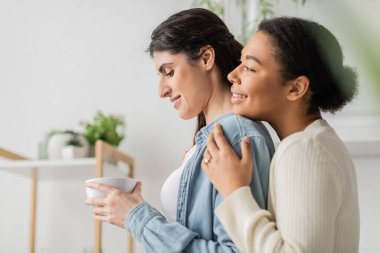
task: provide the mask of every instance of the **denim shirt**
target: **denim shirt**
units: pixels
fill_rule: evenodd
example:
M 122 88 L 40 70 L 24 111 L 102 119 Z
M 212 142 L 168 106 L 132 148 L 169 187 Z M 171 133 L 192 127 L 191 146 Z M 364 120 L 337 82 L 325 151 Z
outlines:
M 125 221 L 125 227 L 135 238 L 141 242 L 146 252 L 164 253 L 185 252 L 201 253 L 206 252 L 239 252 L 222 225 L 213 212 L 222 200 L 221 196 L 213 186 L 201 168 L 202 157 L 207 145 L 207 139 L 212 130 L 215 123 L 221 124 L 225 136 L 237 154 L 241 156 L 240 142 L 244 136 L 249 136 L 252 150 L 252 157 L 254 162 L 251 189 L 253 195 L 261 208 L 266 208 L 268 192 L 269 172 L 270 162 L 274 152 L 274 146 L 266 127 L 260 122 L 256 122 L 231 113 L 222 116 L 212 123 L 202 128 L 196 135 L 195 139 L 197 147 L 194 153 L 185 166 L 181 178 L 178 197 L 177 212 L 177 222 L 167 222 L 165 217 L 147 203 L 140 204 L 132 210 Z

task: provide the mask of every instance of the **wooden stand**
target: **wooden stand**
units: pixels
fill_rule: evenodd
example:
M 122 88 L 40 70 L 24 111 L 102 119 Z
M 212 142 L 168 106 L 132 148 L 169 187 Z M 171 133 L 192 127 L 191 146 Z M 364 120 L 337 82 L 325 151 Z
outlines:
M 36 214 L 37 192 L 37 172 L 35 168 L 32 168 L 31 186 L 31 190 L 30 217 L 29 239 L 29 253 L 34 253 L 35 251 L 35 245 L 36 223 Z M 28 158 L 22 156 L 10 151 L 0 148 L 0 157 L 3 157 L 7 159 L 14 160 L 28 160 Z
M 131 157 L 121 152 L 113 146 L 107 143 L 98 140 L 95 147 L 96 167 L 96 177 L 103 177 L 103 169 L 104 159 L 111 158 L 115 159 L 115 160 L 123 162 L 129 166 L 129 170 L 128 177 L 134 178 L 134 159 Z M 95 244 L 94 253 L 101 253 L 101 241 L 102 225 L 100 221 L 95 221 Z M 127 232 L 128 244 L 128 253 L 134 253 L 134 246 L 133 237 Z
M 125 163 L 129 166 L 128 177 L 134 178 L 134 159 L 128 155 L 120 151 L 115 147 L 108 144 L 102 141 L 98 140 L 95 147 L 95 160 L 96 177 L 103 177 L 104 169 L 104 161 L 111 159 Z M 46 163 L 57 165 L 61 161 L 32 161 L 30 165 L 33 164 L 30 168 L 32 167 L 31 174 L 31 189 L 30 218 L 29 241 L 29 253 L 35 253 L 36 227 L 37 196 L 38 178 L 38 171 L 37 167 L 42 166 L 47 166 Z M 101 253 L 101 248 L 102 226 L 101 222 L 97 221 L 95 223 L 95 230 L 94 253 Z M 30 159 L 7 150 L 0 148 L 0 156 L 10 160 L 28 160 Z M 128 244 L 127 253 L 134 253 L 134 244 L 133 237 L 127 232 L 127 240 Z

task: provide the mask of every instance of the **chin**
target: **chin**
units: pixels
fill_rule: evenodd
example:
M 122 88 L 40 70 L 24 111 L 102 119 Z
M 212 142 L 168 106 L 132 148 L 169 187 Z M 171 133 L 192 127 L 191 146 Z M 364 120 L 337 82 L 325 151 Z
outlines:
M 259 115 L 254 115 L 253 116 L 252 111 L 248 111 L 243 109 L 244 108 L 238 108 L 234 106 L 233 109 L 233 113 L 235 113 L 236 114 L 244 117 L 247 118 L 254 120 L 260 120 L 258 116 Z
M 242 108 L 241 107 L 233 106 L 233 113 L 239 115 L 247 117 L 246 115 L 247 115 L 246 111 Z
M 181 119 L 185 120 L 189 120 L 194 118 L 197 117 L 198 114 L 194 114 L 196 115 L 187 113 L 182 113 L 179 111 L 178 110 L 178 114 Z

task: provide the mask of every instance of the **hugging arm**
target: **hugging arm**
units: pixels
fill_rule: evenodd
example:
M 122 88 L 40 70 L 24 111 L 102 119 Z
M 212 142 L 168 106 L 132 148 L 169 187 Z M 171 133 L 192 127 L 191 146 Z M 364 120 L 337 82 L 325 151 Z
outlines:
M 272 154 L 263 137 L 255 136 L 246 136 L 240 139 L 240 143 L 231 146 L 226 138 L 220 125 L 215 125 L 214 130 L 210 135 L 208 139 L 207 148 L 205 152 L 202 167 L 212 183 L 224 198 L 240 187 L 249 186 L 254 197 L 261 208 L 266 208 L 267 202 L 269 178 L 269 171 Z
M 259 207 L 249 188 L 244 183 L 244 177 L 239 177 L 241 187 L 225 195 L 225 200 L 216 208 L 216 213 L 237 246 L 243 252 L 261 252 L 265 253 L 282 252 L 296 253 L 307 252 L 334 252 L 334 244 L 335 218 L 339 210 L 339 205 L 341 197 L 341 181 L 336 177 L 337 165 L 323 151 L 311 149 L 312 145 L 301 143 L 291 147 L 279 157 L 277 157 L 275 169 L 276 179 L 272 181 L 276 199 L 273 206 L 276 216 L 272 213 Z M 210 162 L 205 171 L 213 177 L 218 179 L 217 174 L 223 171 L 217 166 L 218 162 Z M 242 174 L 247 173 L 248 169 L 239 158 L 233 156 L 232 150 L 227 150 L 234 162 L 234 166 L 242 170 Z M 220 149 L 209 152 L 214 157 L 218 157 L 222 160 L 226 155 L 220 156 Z M 222 183 L 218 187 L 224 187 Z M 222 168 L 227 170 L 232 168 Z

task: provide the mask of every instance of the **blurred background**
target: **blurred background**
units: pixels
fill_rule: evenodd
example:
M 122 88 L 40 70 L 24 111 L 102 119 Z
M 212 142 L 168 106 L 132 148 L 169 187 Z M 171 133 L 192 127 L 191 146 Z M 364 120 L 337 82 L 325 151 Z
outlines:
M 80 122 L 90 120 L 99 109 L 106 114 L 120 115 L 125 119 L 124 139 L 118 147 L 136 159 L 136 177 L 143 182 L 143 195 L 147 202 L 160 209 L 159 196 L 161 185 L 169 174 L 179 166 L 185 151 L 191 147 L 195 126 L 195 120 L 184 121 L 179 118 L 169 102 L 158 97 L 158 78 L 153 62 L 145 51 L 150 41 L 150 34 L 156 26 L 170 15 L 193 6 L 205 6 L 205 1 L 179 0 L 106 0 L 0 0 L 0 147 L 9 149 L 30 158 L 36 159 L 41 156 L 40 144 L 44 142 L 51 129 L 69 129 L 80 132 L 84 130 Z M 379 225 L 380 200 L 377 195 L 380 190 L 380 92 L 380 19 L 378 13 L 380 2 L 376 0 L 353 1 L 345 0 L 307 0 L 303 5 L 301 1 L 281 0 L 266 1 L 272 16 L 290 15 L 313 19 L 324 25 L 334 33 L 343 47 L 346 63 L 357 69 L 360 87 L 358 96 L 354 102 L 335 115 L 325 115 L 349 148 L 357 168 L 361 214 L 361 237 L 360 252 L 380 252 L 380 245 L 377 241 L 377 232 Z M 93 222 L 90 209 L 84 203 L 85 195 L 83 178 L 65 177 L 39 182 L 38 195 L 36 252 L 51 253 L 69 252 L 78 253 L 91 252 L 93 245 Z M 22 253 L 28 251 L 29 201 L 29 179 L 0 169 L 0 252 Z M 126 252 L 125 232 L 110 225 L 104 225 L 104 235 L 103 252 Z M 226 7 L 225 20 L 237 37 L 242 30 L 240 0 L 218 1 Z M 260 12 L 261 0 L 248 0 L 248 20 L 255 20 Z M 142 252 L 141 246 L 137 244 L 137 252 Z M 89 173 L 88 178 L 95 177 Z

